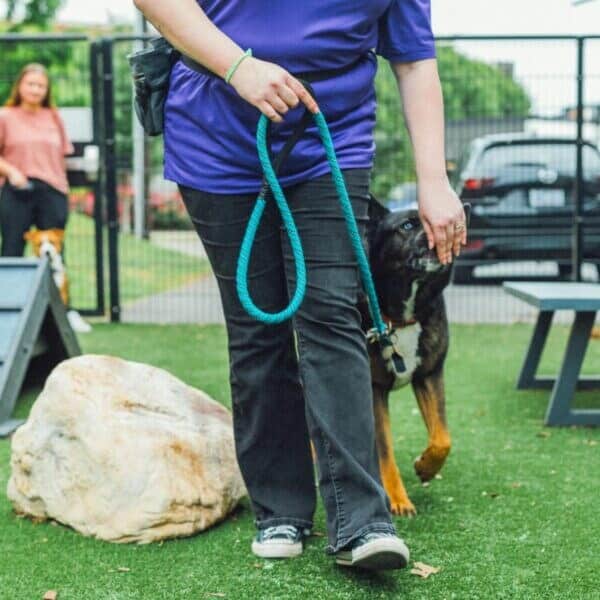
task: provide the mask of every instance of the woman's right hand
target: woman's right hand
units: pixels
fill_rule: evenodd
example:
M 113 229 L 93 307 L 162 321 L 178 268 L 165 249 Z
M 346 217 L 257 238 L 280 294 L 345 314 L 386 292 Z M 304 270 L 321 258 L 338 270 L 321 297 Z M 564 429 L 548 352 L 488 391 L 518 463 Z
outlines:
M 301 102 L 313 113 L 317 113 L 319 109 L 317 103 L 302 84 L 284 69 L 276 64 L 260 60 L 252 57 L 248 57 L 242 61 L 231 78 L 230 83 L 241 97 L 254 106 L 271 120 L 278 123 L 283 120 L 282 116 Z
M 9 183 L 14 187 L 18 189 L 24 189 L 28 184 L 28 179 L 20 170 L 16 169 L 12 169 L 7 176 Z

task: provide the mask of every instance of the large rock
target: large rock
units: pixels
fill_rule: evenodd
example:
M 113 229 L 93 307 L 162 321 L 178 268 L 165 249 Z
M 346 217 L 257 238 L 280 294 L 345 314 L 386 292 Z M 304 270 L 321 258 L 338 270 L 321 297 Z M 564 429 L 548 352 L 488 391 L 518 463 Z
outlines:
M 235 459 L 231 417 L 228 411 L 205 394 L 184 384 L 164 370 L 111 357 L 87 355 L 63 362 L 51 374 L 26 423 L 17 430 L 12 439 L 11 474 L 7 492 L 16 512 L 38 519 L 52 519 L 70 526 L 83 534 L 114 542 L 146 542 L 194 534 L 225 518 L 246 492 Z

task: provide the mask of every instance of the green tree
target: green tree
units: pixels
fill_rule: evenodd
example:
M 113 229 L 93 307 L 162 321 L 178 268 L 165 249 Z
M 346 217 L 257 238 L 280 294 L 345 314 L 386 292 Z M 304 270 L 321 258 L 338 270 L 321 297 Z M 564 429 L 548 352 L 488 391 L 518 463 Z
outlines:
M 64 0 L 7 0 L 6 17 L 9 22 L 13 23 L 15 16 L 22 10 L 24 17 L 19 23 L 15 23 L 11 29 L 17 29 L 23 26 L 28 26 L 33 25 L 42 28 L 46 28 L 53 20 L 58 10 L 64 2 Z
M 7 99 L 11 88 L 20 71 L 26 64 L 34 62 L 43 64 L 48 68 L 53 87 L 53 94 L 55 102 L 60 106 L 82 106 L 90 104 L 90 81 L 89 50 L 87 42 L 65 42 L 60 40 L 46 41 L 30 41 L 26 43 L 12 40 L 0 40 L 0 55 L 2 59 L 0 69 L 0 107 Z
M 526 117 L 530 108 L 530 99 L 522 86 L 497 66 L 466 58 L 449 45 L 437 47 L 438 66 L 444 95 L 446 121 L 473 118 Z M 398 184 L 415 179 L 414 165 L 409 138 L 402 117 L 401 107 L 395 78 L 385 61 L 381 61 L 380 68 L 376 81 L 378 107 L 375 137 L 377 147 L 372 189 L 374 194 L 384 199 L 392 187 Z

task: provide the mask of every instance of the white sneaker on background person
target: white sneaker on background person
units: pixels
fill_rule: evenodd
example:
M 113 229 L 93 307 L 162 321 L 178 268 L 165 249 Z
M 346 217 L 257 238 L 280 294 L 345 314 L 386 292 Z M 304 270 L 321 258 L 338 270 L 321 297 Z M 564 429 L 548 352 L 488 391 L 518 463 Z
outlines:
M 69 310 L 67 313 L 67 317 L 70 325 L 73 330 L 78 333 L 88 333 L 92 331 L 92 327 L 86 322 L 76 310 Z

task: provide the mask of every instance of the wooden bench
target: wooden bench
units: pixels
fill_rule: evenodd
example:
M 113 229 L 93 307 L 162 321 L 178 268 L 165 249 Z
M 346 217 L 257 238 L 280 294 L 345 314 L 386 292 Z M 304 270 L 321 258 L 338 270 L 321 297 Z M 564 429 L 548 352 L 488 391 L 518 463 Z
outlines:
M 508 282 L 503 285 L 506 292 L 538 308 L 539 312 L 538 317 L 517 384 L 517 389 L 552 389 L 551 395 L 545 419 L 546 425 L 600 425 L 600 409 L 581 410 L 571 408 L 571 403 L 576 389 L 593 389 L 600 388 L 600 378 L 580 377 L 580 371 L 597 313 L 600 308 L 600 284 L 568 282 L 548 283 L 522 282 Z M 575 310 L 575 317 L 570 333 L 562 364 L 557 377 L 537 377 L 536 373 L 553 318 L 556 310 Z

